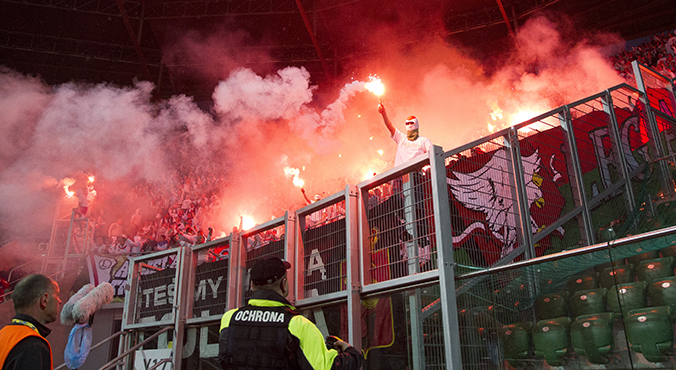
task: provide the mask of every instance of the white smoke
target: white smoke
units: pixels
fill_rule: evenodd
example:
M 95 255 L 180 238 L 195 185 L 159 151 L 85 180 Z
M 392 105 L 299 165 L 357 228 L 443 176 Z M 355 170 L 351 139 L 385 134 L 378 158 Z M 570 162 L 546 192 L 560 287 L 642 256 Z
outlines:
M 0 130 L 0 224 L 14 232 L 33 232 L 50 227 L 54 207 L 64 196 L 59 180 L 85 171 L 113 184 L 105 191 L 99 191 L 99 199 L 104 199 L 113 192 L 126 192 L 139 179 L 170 184 L 179 167 L 189 170 L 193 165 L 209 163 L 228 178 L 220 190 L 223 217 L 212 222 L 226 232 L 246 213 L 263 222 L 280 215 L 292 205 L 302 203 L 302 195 L 283 171 L 283 167 L 305 168 L 301 176 L 309 193 L 330 193 L 343 189 L 346 183 L 359 183 L 365 174 L 387 170 L 396 149 L 376 109 L 378 97 L 364 92 L 364 82 L 354 80 L 344 85 L 331 103 L 317 109 L 309 73 L 304 68 L 288 67 L 264 76 L 243 68 L 236 69 L 213 90 L 214 112 L 203 112 L 190 97 L 179 95 L 158 103 L 151 98 L 153 84 L 144 81 L 130 87 L 70 83 L 52 87 L 7 69 L 0 70 Z M 380 76 L 387 89 L 382 99 L 395 126 L 403 128 L 404 117 L 413 114 L 420 118 L 421 134 L 447 150 L 487 134 L 486 126 L 496 105 L 510 115 L 525 107 L 551 108 L 591 94 L 621 82 L 598 50 L 599 41 L 586 39 L 570 42 L 545 18 L 537 18 L 523 26 L 516 37 L 514 52 L 497 72 L 489 77 L 469 54 L 438 39 L 408 47 L 406 51 L 390 51 L 377 61 L 361 60 L 362 68 Z
M 54 207 L 65 196 L 60 180 L 81 173 L 94 174 L 99 178 L 122 185 L 112 190 L 125 193 L 141 178 L 152 182 L 165 179 L 179 167 L 187 168 L 198 163 L 216 163 L 233 179 L 222 192 L 240 194 L 236 199 L 224 199 L 224 204 L 236 205 L 234 209 L 263 207 L 272 205 L 283 210 L 284 194 L 269 194 L 278 178 L 269 170 L 279 152 L 289 153 L 295 159 L 311 160 L 313 149 L 326 151 L 329 146 L 341 146 L 329 137 L 344 121 L 343 112 L 349 98 L 359 91 L 363 83 L 352 82 L 342 90 L 338 100 L 319 113 L 309 106 L 315 88 L 310 85 L 308 72 L 302 68 L 289 67 L 281 70 L 276 75 L 259 76 L 249 70 L 239 69 L 214 90 L 215 116 L 201 110 L 191 98 L 182 95 L 160 102 L 153 102 L 151 96 L 154 86 L 147 82 L 141 82 L 132 87 L 119 87 L 106 84 L 95 85 L 71 83 L 50 87 L 33 78 L 29 78 L 5 69 L 0 74 L 2 85 L 0 104 L 5 110 L 0 125 L 12 138 L 0 153 L 0 202 L 4 205 L 0 210 L 1 224 L 15 232 L 35 232 L 50 225 Z M 240 209 L 225 219 L 237 219 Z

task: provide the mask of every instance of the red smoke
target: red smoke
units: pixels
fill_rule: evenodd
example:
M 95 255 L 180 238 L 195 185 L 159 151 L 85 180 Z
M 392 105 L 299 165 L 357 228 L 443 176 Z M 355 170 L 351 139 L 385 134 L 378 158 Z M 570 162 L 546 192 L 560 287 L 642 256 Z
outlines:
M 300 175 L 309 194 L 322 193 L 328 195 L 343 189 L 347 183 L 360 183 L 366 172 L 381 172 L 392 167 L 395 147 L 376 109 L 378 98 L 362 88 L 368 74 L 378 74 L 387 88 L 382 99 L 395 126 L 402 130 L 405 116 L 414 115 L 420 119 L 420 133 L 448 150 L 488 134 L 488 123 L 501 128 L 509 125 L 509 117 L 526 108 L 542 112 L 622 82 L 598 50 L 616 39 L 572 39 L 545 18 L 535 18 L 521 28 L 514 41 L 513 53 L 505 58 L 503 67 L 487 77 L 480 62 L 471 59 L 467 50 L 456 48 L 436 37 L 402 46 L 387 30 L 364 37 L 364 42 L 371 42 L 378 50 L 350 67 L 360 74 L 344 80 L 343 87 L 326 99 L 333 102 L 318 108 L 310 74 L 302 68 L 289 67 L 264 75 L 238 66 L 242 59 L 269 58 L 267 51 L 243 55 L 239 48 L 248 38 L 236 33 L 233 44 L 215 42 L 215 35 L 188 36 L 166 52 L 173 57 L 185 46 L 184 54 L 206 56 L 195 68 L 208 78 L 224 77 L 213 92 L 214 112 L 204 112 L 188 97 L 179 95 L 158 103 L 151 101 L 152 84 L 144 81 L 132 87 L 72 83 L 51 87 L 8 70 L 0 71 L 0 125 L 7 145 L 0 145 L 0 222 L 14 232 L 50 228 L 53 207 L 63 194 L 57 181 L 85 170 L 109 185 L 98 189 L 100 203 L 93 207 L 114 207 L 115 193 L 124 193 L 140 180 L 169 186 L 178 168 L 188 169 L 200 163 L 210 163 L 228 179 L 220 190 L 223 214 L 212 224 L 228 232 L 244 213 L 262 223 L 305 204 L 301 192 L 283 172 L 284 167 L 306 168 Z M 502 121 L 491 121 L 490 114 L 498 107 L 504 112 Z M 127 206 L 130 216 L 137 207 Z

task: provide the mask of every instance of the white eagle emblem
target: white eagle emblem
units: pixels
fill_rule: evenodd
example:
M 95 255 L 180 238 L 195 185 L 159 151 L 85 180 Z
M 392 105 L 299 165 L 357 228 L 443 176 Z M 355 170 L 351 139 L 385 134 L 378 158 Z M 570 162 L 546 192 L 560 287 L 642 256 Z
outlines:
M 492 234 L 503 243 L 501 258 L 513 251 L 517 241 L 517 227 L 516 218 L 519 211 L 514 209 L 514 185 L 510 179 L 510 164 L 508 158 L 508 153 L 504 148 L 495 152 L 488 163 L 478 170 L 472 173 L 452 172 L 458 180 L 447 177 L 447 182 L 454 197 L 468 209 L 487 214 L 485 222 L 478 221 L 471 224 L 460 235 L 452 237 L 454 244 L 459 242 L 475 229 L 484 229 L 486 223 Z M 537 149 L 533 154 L 522 159 L 529 208 L 534 203 L 541 208 L 544 204 L 541 187 L 543 178 L 538 174 L 540 167 L 540 159 Z M 533 233 L 537 232 L 539 228 L 535 220 L 530 215 L 530 226 Z

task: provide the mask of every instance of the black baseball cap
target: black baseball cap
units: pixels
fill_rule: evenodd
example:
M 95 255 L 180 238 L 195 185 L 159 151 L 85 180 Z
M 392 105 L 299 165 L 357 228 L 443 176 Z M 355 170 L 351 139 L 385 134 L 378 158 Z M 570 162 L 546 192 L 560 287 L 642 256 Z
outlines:
M 291 266 L 289 262 L 281 260 L 281 259 L 275 256 L 266 256 L 256 262 L 250 272 L 250 276 L 251 280 L 255 285 L 260 286 L 270 284 L 281 278 Z

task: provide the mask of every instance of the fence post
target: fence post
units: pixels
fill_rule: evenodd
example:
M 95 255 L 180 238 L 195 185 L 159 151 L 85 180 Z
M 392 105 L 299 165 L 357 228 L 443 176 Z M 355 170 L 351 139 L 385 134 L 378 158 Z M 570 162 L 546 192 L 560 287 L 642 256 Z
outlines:
M 455 287 L 454 264 L 451 219 L 445 162 L 442 147 L 435 146 L 429 154 L 430 159 L 433 199 L 436 243 L 439 260 L 439 278 L 442 315 L 444 342 L 445 364 L 447 370 L 462 370 L 462 361 Z

